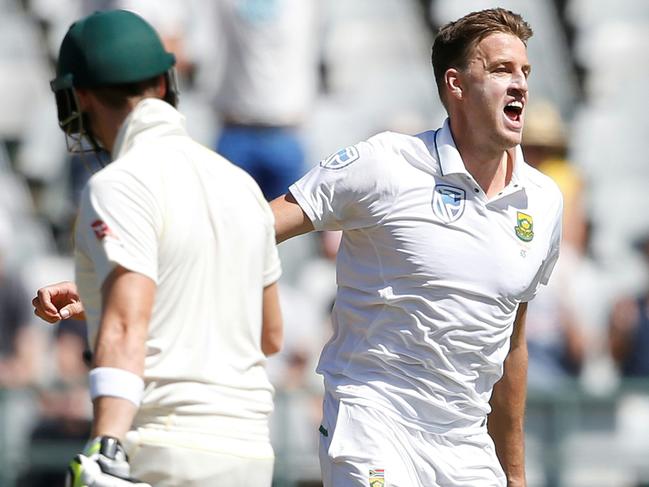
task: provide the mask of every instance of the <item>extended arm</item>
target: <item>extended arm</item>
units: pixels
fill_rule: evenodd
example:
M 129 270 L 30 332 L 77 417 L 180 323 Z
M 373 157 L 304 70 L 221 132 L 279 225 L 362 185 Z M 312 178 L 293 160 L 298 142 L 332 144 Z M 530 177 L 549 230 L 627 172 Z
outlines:
M 504 372 L 502 378 L 494 387 L 492 397 L 490 402 L 492 410 L 488 420 L 488 430 L 495 443 L 497 456 L 507 477 L 508 487 L 526 486 L 525 476 L 524 447 L 524 413 L 526 397 L 528 353 L 525 335 L 525 322 L 527 307 L 527 303 L 520 303 L 514 323 L 514 328 L 511 340 L 510 350 L 504 364 Z
M 276 236 L 277 243 L 280 243 L 288 239 L 314 230 L 313 224 L 291 194 L 288 193 L 273 200 L 270 205 L 274 215 Z
M 119 266 L 107 277 L 102 288 L 103 301 L 101 321 L 95 349 L 94 368 L 105 367 L 121 370 L 139 377 L 143 377 L 147 333 L 157 285 L 149 278 Z M 93 400 L 94 414 L 92 437 L 107 435 L 122 439 L 131 426 L 137 407 L 134 403 L 126 399 L 109 395 L 101 395 Z M 112 386 L 119 387 L 120 383 Z

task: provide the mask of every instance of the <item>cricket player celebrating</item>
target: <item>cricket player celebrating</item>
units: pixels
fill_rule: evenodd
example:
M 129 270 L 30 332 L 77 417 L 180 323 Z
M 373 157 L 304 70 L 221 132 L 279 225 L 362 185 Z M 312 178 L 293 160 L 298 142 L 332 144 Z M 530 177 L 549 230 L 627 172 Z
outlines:
M 524 486 L 523 416 L 526 393 L 527 351 L 525 341 L 525 312 L 539 285 L 547 283 L 558 255 L 563 200 L 555 183 L 526 164 L 520 148 L 530 71 L 525 45 L 533 31 L 519 15 L 500 8 L 473 13 L 443 27 L 434 42 L 432 60 L 439 93 L 449 117 L 441 128 L 414 136 L 383 133 L 328 157 L 290 188 L 290 193 L 273 201 L 278 241 L 313 230 L 343 230 L 337 265 L 338 290 L 333 314 L 334 334 L 322 353 L 317 371 L 324 376 L 325 394 L 320 441 L 320 461 L 325 486 L 473 487 Z
M 52 83 L 60 124 L 69 139 L 111 152 L 113 162 L 90 178 L 81 199 L 75 237 L 76 286 L 68 282 L 41 289 L 33 302 L 38 315 L 51 322 L 69 316 L 86 317 L 94 359 L 89 381 L 94 410 L 92 438 L 85 451 L 71 462 L 68 486 L 271 486 L 274 455 L 269 441 L 268 420 L 274 393 L 265 373 L 265 355 L 278 351 L 282 332 L 276 284 L 281 272 L 276 248 L 272 214 L 257 185 L 246 173 L 187 137 L 182 115 L 175 109 L 174 56 L 165 51 L 156 32 L 143 19 L 128 11 L 109 11 L 84 17 L 70 27 L 61 45 L 56 78 Z

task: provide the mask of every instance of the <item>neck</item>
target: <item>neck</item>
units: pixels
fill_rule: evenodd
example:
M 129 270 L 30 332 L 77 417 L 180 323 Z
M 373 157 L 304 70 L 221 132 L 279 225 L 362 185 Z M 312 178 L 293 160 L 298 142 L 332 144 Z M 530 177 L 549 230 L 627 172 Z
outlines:
M 120 109 L 113 109 L 102 106 L 100 115 L 97 121 L 97 136 L 106 150 L 110 153 L 112 153 L 118 133 L 125 120 L 141 99 L 129 99 L 127 103 Z
M 489 143 L 483 143 L 475 138 L 473 130 L 460 128 L 451 120 L 451 130 L 456 146 L 466 168 L 489 198 L 501 191 L 511 181 L 515 156 L 512 149 L 493 148 Z

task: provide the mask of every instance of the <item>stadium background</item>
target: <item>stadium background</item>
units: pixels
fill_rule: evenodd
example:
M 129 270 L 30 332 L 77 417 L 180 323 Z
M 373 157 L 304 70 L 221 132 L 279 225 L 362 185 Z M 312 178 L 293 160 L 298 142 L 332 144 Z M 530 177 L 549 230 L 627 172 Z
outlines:
M 299 130 L 307 152 L 305 170 L 334 151 L 385 129 L 413 134 L 439 125 L 445 116 L 436 95 L 429 59 L 434 28 L 469 11 L 500 5 L 521 13 L 536 30 L 528 48 L 533 70 L 528 121 L 530 153 L 545 147 L 539 166 L 558 181 L 567 200 L 566 247 L 552 286 L 531 307 L 530 340 L 531 365 L 527 423 L 528 482 L 530 486 L 595 487 L 636 487 L 649 484 L 649 376 L 621 374 L 609 349 L 609 320 L 614 313 L 625 314 L 619 299 L 648 291 L 648 267 L 640 244 L 649 232 L 649 127 L 647 94 L 649 73 L 649 3 L 645 0 L 514 0 L 501 2 L 469 0 L 313 0 L 318 13 L 311 37 L 318 82 L 317 93 Z M 84 441 L 90 410 L 85 384 L 83 325 L 72 321 L 48 328 L 28 313 L 32 292 L 44 284 L 72 278 L 71 237 L 76 195 L 87 173 L 80 160 L 67 157 L 48 86 L 54 54 L 69 23 L 87 11 L 130 3 L 161 30 L 183 61 L 181 110 L 188 114 L 190 133 L 211 147 L 219 134 L 219 84 L 224 68 L 210 3 L 220 0 L 176 0 L 131 2 L 68 0 L 0 0 L 0 361 L 0 486 L 55 486 L 66 463 Z M 286 344 L 283 352 L 270 360 L 269 369 L 278 392 L 273 419 L 273 441 L 277 452 L 276 485 L 318 485 L 317 440 L 321 385 L 313 371 L 318 352 L 329 331 L 327 314 L 335 290 L 333 264 L 337 235 L 318 234 L 282 244 L 282 300 L 286 318 Z M 640 337 L 635 344 L 649 354 L 649 339 Z

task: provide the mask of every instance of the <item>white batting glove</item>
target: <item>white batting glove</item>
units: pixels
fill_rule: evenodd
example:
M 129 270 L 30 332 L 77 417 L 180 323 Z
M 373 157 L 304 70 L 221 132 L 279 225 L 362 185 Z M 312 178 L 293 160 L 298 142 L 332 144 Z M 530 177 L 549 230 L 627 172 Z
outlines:
M 151 485 L 130 477 L 130 467 L 127 456 L 119 440 L 111 437 L 103 436 L 91 440 L 82 454 L 77 455 L 70 463 L 66 477 L 66 487 L 151 487 Z

